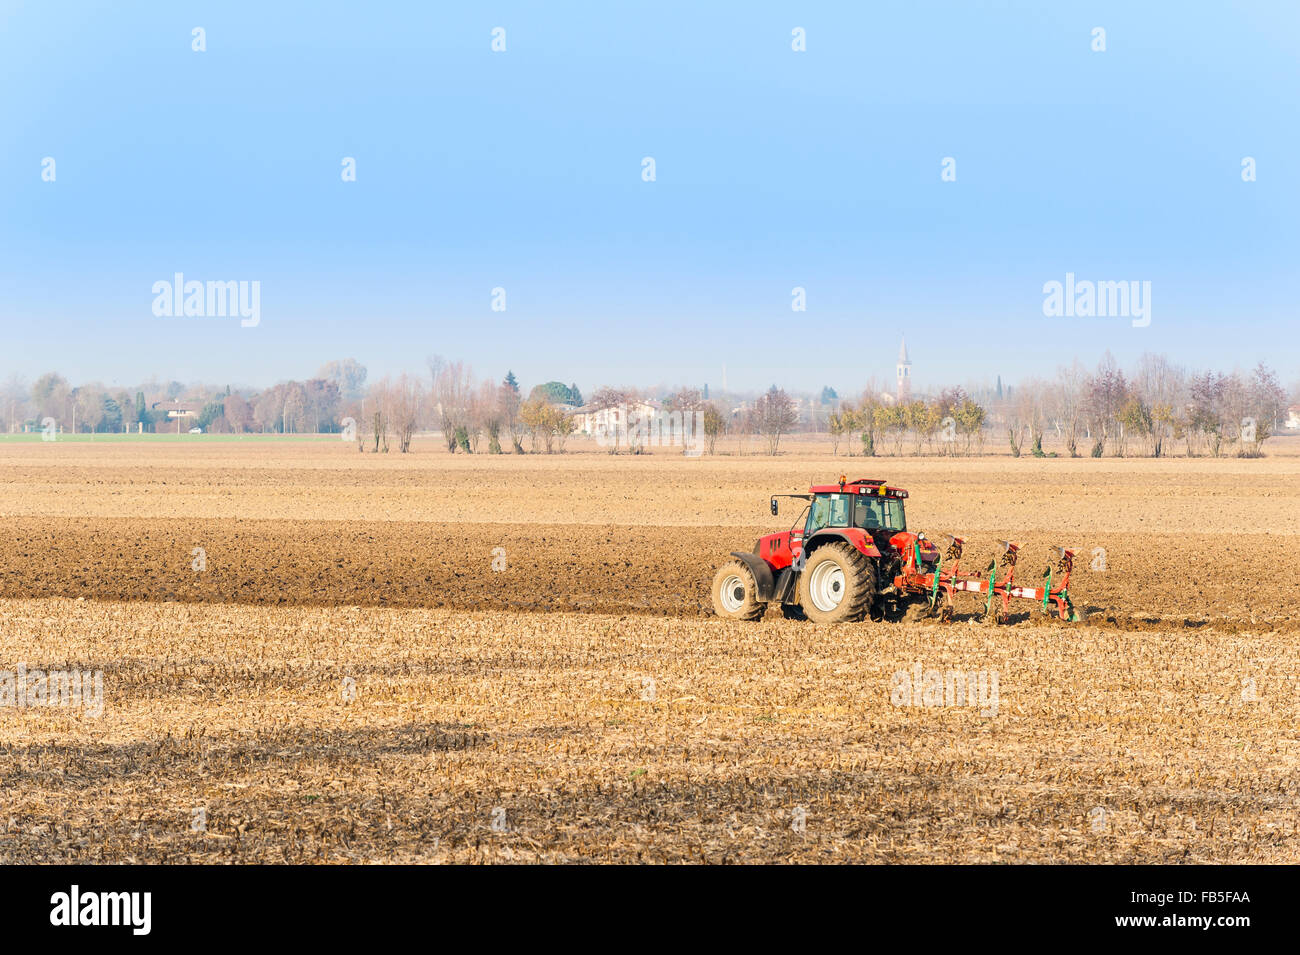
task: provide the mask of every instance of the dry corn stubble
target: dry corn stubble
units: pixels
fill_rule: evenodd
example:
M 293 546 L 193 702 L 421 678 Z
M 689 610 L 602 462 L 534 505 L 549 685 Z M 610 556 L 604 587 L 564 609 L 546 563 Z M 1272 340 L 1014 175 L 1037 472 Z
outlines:
M 1029 618 L 1008 627 L 870 623 L 827 628 L 772 618 L 746 626 L 700 616 L 712 565 L 763 527 L 765 494 L 845 466 L 830 458 L 685 462 L 661 456 L 605 469 L 605 456 L 486 461 L 430 454 L 338 462 L 333 448 L 244 451 L 171 451 L 148 462 L 58 446 L 59 460 L 7 470 L 3 505 L 18 533 L 0 549 L 0 664 L 102 669 L 106 708 L 98 720 L 68 707 L 0 707 L 0 764 L 5 798 L 2 861 L 920 861 L 1297 861 L 1296 606 L 1273 562 L 1295 552 L 1296 459 L 1182 463 L 1190 469 L 1151 496 L 1143 462 L 1102 462 L 1072 504 L 1077 463 L 1034 483 L 1020 461 L 978 460 L 979 483 L 960 478 L 948 462 L 873 461 L 870 468 L 913 490 L 908 515 L 927 530 L 960 513 L 975 544 L 1022 529 L 1034 548 L 1073 533 L 1109 542 L 1107 571 L 1081 575 L 1076 588 L 1094 623 L 1074 629 Z M 970 706 L 895 706 L 897 676 L 921 669 L 998 674 L 996 716 Z M 512 611 L 501 590 L 551 599 L 560 612 Z M 1223 493 L 1230 476 L 1253 466 L 1256 501 Z M 194 534 L 210 536 L 207 572 L 189 570 Z M 523 531 L 501 526 L 500 502 L 509 498 Z M 998 474 L 1015 490 L 998 524 Z M 639 468 L 660 478 L 649 486 L 615 476 Z M 1189 560 L 1194 583 L 1179 582 L 1170 560 Z M 491 547 L 505 546 L 508 570 L 491 570 Z M 180 489 L 180 501 L 158 494 L 159 481 Z M 364 521 L 389 507 L 402 521 Z M 240 504 L 269 523 L 238 521 Z M 295 471 L 295 494 L 284 493 L 285 467 Z M 143 499 L 163 513 L 136 515 Z M 555 521 L 556 494 L 570 519 Z M 367 566 L 374 579 L 348 585 Z

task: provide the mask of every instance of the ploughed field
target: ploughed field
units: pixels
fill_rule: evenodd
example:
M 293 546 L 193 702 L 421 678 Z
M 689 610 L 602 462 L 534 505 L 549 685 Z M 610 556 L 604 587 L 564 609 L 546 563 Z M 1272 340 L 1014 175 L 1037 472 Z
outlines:
M 1294 587 L 1300 549 L 1300 456 L 1281 438 L 1265 460 L 837 458 L 801 442 L 780 456 L 452 456 L 426 441 L 412 455 L 361 455 L 344 442 L 178 442 L 0 444 L 0 668 L 103 671 L 103 715 L 68 706 L 0 705 L 0 861 L 1296 861 L 1300 856 L 1300 601 Z M 1071 592 L 1083 623 L 1047 622 L 1025 601 L 1004 627 L 975 624 L 976 597 L 958 594 L 956 621 L 819 626 L 778 617 L 747 625 L 712 618 L 708 587 L 718 563 L 799 516 L 794 501 L 770 517 L 767 494 L 798 491 L 841 473 L 907 486 L 910 527 L 967 538 L 965 568 L 979 571 L 1007 537 L 1023 544 L 1018 580 L 1035 583 L 1056 543 L 1080 548 Z

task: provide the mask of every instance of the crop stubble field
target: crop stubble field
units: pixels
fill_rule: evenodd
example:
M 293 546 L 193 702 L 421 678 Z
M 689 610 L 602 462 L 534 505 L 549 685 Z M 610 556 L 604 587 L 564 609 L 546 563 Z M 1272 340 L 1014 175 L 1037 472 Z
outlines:
M 0 667 L 102 669 L 105 707 L 99 718 L 64 707 L 0 707 L 0 861 L 478 861 L 1285 862 L 1300 858 L 1300 603 L 1293 588 L 1300 549 L 1300 460 L 1293 439 L 1276 439 L 1266 460 L 848 459 L 802 443 L 780 457 L 451 456 L 424 442 L 410 455 L 361 455 L 343 442 L 0 443 L 0 506 L 9 532 L 0 541 Z M 864 623 L 824 628 L 778 616 L 747 626 L 710 617 L 708 587 L 715 565 L 762 532 L 788 526 L 797 510 L 767 514 L 768 493 L 798 491 L 841 472 L 908 486 L 911 527 L 966 536 L 968 568 L 982 567 L 1003 537 L 1025 543 L 1019 577 L 1035 580 L 1057 542 L 1083 549 L 1072 589 L 1083 624 L 1054 624 L 1023 608 L 1002 628 L 975 624 L 969 595 L 953 623 Z M 921 669 L 997 673 L 997 707 L 893 705 L 892 674 Z

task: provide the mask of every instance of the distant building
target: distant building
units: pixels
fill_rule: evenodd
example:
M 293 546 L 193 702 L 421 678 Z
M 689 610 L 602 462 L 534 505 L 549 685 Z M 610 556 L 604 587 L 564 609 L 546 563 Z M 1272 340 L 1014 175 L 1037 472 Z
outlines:
M 191 405 L 183 404 L 177 400 L 175 401 L 157 401 L 150 404 L 150 409 L 155 412 L 165 411 L 167 419 L 185 419 L 197 417 L 200 410 Z
M 596 408 L 589 404 L 575 409 L 572 413 L 577 432 L 586 435 L 624 433 L 628 427 L 629 420 L 635 424 L 638 419 L 646 420 L 660 413 L 663 409 L 662 403 L 653 399 L 638 399 L 624 405 Z
M 1292 405 L 1287 410 L 1287 415 L 1284 426 L 1288 429 L 1296 430 L 1300 430 L 1300 405 Z
M 901 342 L 898 363 L 896 367 L 897 385 L 896 395 L 898 403 L 903 404 L 909 401 L 911 397 L 911 363 L 907 355 L 905 338 Z

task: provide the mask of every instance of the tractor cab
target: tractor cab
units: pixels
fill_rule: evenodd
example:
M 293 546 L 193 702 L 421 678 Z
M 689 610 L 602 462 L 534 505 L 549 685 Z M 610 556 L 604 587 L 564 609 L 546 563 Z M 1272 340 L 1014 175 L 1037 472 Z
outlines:
M 890 549 L 893 538 L 906 531 L 904 502 L 909 492 L 878 480 L 861 479 L 850 482 L 842 475 L 837 484 L 813 485 L 807 494 L 774 495 L 770 501 L 773 515 L 779 514 L 778 496 L 808 501 L 788 531 L 766 535 L 758 540 L 756 554 L 777 570 L 794 563 L 802 555 L 806 557 L 818 546 L 832 540 L 846 540 L 867 556 L 878 557 L 881 551 Z
M 852 541 L 860 533 L 863 544 L 869 542 L 883 553 L 890 549 L 896 536 L 906 531 L 905 502 L 907 490 L 890 486 L 881 480 L 863 479 L 847 482 L 842 475 L 839 483 L 834 485 L 816 485 L 810 488 L 810 501 L 806 522 L 803 528 L 802 540 L 812 542 L 815 536 L 823 532 L 846 531 Z
M 908 496 L 905 490 L 889 487 L 882 482 L 864 482 L 856 481 L 851 484 L 826 486 L 815 486 L 812 490 L 810 507 L 804 531 L 807 537 L 824 528 L 857 528 L 875 536 L 876 532 L 897 532 L 907 530 L 903 500 Z

